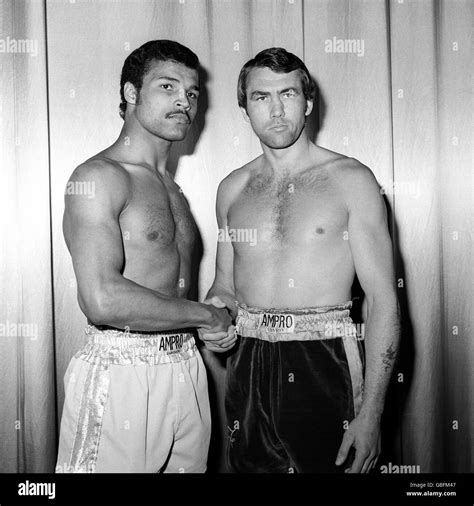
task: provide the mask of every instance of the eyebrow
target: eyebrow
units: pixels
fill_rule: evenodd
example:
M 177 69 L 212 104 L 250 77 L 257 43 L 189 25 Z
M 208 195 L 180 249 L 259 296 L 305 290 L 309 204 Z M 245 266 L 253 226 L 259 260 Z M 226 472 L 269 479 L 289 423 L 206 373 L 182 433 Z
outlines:
M 270 92 L 255 90 L 250 94 L 250 98 L 254 98 L 256 96 L 266 96 L 270 95 Z M 293 91 L 297 93 L 298 93 L 298 90 L 294 87 L 289 87 L 278 91 L 279 94 L 281 94 L 285 93 L 289 91 Z
M 176 78 L 168 76 L 157 75 L 153 77 L 152 76 L 152 81 L 154 80 L 158 80 L 162 79 L 178 83 L 180 83 L 180 80 Z M 200 89 L 198 85 L 193 85 L 190 89 L 197 91 L 200 91 Z
M 289 87 L 287 88 L 286 88 L 280 91 L 280 94 L 285 93 L 289 91 L 293 91 L 297 93 L 298 91 L 298 89 L 294 87 Z
M 267 92 L 256 90 L 251 93 L 250 96 L 252 98 L 256 96 L 268 96 L 269 94 L 269 92 Z

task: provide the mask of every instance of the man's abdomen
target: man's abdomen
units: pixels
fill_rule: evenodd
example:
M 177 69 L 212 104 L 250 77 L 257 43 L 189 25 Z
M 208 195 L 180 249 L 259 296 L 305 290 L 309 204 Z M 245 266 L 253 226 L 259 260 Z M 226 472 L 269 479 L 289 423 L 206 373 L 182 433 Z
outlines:
M 183 269 L 186 273 L 190 271 L 190 266 L 187 267 L 182 265 L 188 259 L 183 259 L 175 246 L 163 248 L 146 248 L 138 245 L 125 250 L 125 265 L 123 276 L 140 285 L 159 292 L 169 296 L 177 297 L 181 295 L 181 288 L 186 285 L 189 290 L 190 279 L 184 279 L 191 276 L 182 276 Z
M 304 248 L 294 248 L 282 253 L 273 252 L 253 254 L 236 255 L 234 263 L 234 277 L 237 301 L 253 306 L 283 308 L 295 308 L 330 305 L 339 303 L 350 299 L 351 288 L 355 272 L 350 253 L 333 250 L 331 255 L 321 255 Z

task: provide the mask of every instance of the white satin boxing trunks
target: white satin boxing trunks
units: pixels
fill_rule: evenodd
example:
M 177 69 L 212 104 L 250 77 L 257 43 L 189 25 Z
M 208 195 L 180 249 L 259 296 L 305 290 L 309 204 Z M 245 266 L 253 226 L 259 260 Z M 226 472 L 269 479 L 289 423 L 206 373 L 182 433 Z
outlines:
M 80 473 L 117 472 L 152 473 L 157 472 L 180 473 L 200 473 L 206 470 L 211 424 L 206 371 L 192 334 L 186 331 L 150 333 L 126 332 L 110 328 L 103 330 L 89 324 L 86 329 L 87 343 L 72 359 L 65 374 L 65 400 L 61 423 L 59 448 L 56 472 L 76 472 Z

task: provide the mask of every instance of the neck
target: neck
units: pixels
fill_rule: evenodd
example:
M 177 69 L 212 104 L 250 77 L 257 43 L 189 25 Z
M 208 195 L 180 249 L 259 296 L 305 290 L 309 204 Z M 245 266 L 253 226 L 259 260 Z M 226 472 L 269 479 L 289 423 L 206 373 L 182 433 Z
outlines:
M 279 149 L 272 148 L 265 145 L 261 144 L 265 159 L 273 171 L 277 173 L 295 172 L 297 168 L 300 168 L 305 166 L 310 158 L 310 154 L 312 146 L 311 142 L 308 138 L 305 130 L 304 129 L 296 142 L 287 148 Z
M 158 137 L 145 130 L 133 117 L 126 120 L 118 138 L 113 146 L 114 150 L 118 153 L 124 162 L 139 165 L 144 165 L 149 166 L 163 175 L 166 171 L 166 167 L 172 142 Z

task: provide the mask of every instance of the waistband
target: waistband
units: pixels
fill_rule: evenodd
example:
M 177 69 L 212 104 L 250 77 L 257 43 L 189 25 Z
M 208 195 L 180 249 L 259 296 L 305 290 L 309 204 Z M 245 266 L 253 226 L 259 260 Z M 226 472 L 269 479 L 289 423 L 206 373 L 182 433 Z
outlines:
M 269 341 L 286 341 L 299 340 L 304 341 L 330 339 L 339 337 L 364 338 L 357 335 L 357 329 L 350 316 L 350 310 L 352 306 L 352 301 L 332 306 L 321 306 L 296 309 L 282 309 L 251 307 L 237 301 L 238 312 L 236 320 L 237 334 L 246 337 L 252 337 Z
M 136 331 L 132 333 L 116 329 L 101 330 L 93 325 L 88 325 L 85 329 L 86 344 L 75 356 L 75 357 L 94 364 L 129 365 L 155 365 L 164 363 L 177 362 L 188 359 L 196 355 L 197 349 L 193 334 L 189 332 L 164 333 L 160 332 L 154 333 L 141 333 Z

